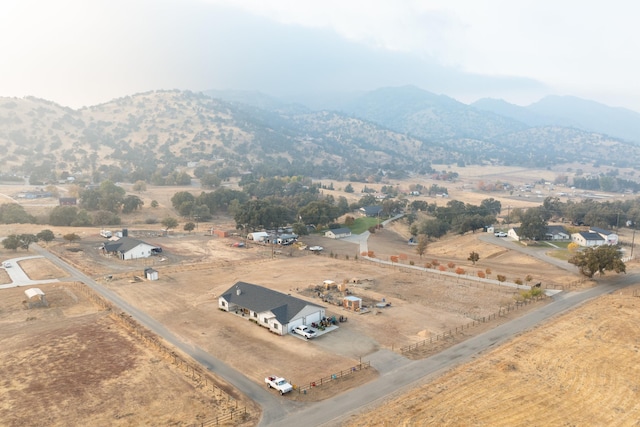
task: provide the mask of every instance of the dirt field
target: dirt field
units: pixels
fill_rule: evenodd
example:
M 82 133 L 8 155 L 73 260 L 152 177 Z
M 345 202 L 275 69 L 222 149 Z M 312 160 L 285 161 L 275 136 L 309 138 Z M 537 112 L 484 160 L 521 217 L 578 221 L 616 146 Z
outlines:
M 223 397 L 199 387 L 173 365 L 142 344 L 104 311 L 99 311 L 71 282 L 37 286 L 45 292 L 49 307 L 26 309 L 23 304 L 24 288 L 3 289 L 0 301 L 0 376 L 2 380 L 0 384 L 0 425 L 9 426 L 48 425 L 53 426 L 86 425 L 137 426 L 146 425 L 170 425 L 181 426 L 212 419 L 228 410 Z
M 640 418 L 640 366 L 637 362 L 640 349 L 640 298 L 632 296 L 633 289 L 626 289 L 623 293 L 599 298 L 531 332 L 525 334 L 474 361 L 451 371 L 432 382 L 351 418 L 343 427 L 386 426 L 576 426 L 637 426 Z

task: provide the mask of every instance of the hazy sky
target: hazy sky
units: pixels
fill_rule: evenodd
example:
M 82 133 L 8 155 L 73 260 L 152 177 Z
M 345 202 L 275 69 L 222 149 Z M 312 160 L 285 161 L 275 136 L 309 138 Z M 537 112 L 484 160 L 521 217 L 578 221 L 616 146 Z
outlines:
M 5 0 L 0 6 L 0 96 L 35 96 L 73 107 L 97 104 L 122 96 L 157 89 L 250 89 L 280 96 L 294 96 L 300 93 L 326 93 L 411 84 L 467 102 L 487 96 L 522 104 L 532 102 L 547 94 L 572 95 L 640 111 L 640 85 L 636 81 L 640 72 L 640 26 L 635 22 L 640 14 L 640 5 L 628 0 L 597 1 L 551 0 L 321 0 Z

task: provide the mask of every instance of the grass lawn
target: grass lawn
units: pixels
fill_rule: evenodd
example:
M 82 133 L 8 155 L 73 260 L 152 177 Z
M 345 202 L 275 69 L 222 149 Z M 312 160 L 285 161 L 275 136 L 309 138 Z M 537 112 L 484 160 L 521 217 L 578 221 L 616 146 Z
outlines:
M 351 229 L 352 234 L 360 234 L 368 230 L 372 226 L 378 225 L 378 217 L 362 217 L 356 219 L 353 225 L 348 227 Z M 384 219 L 380 219 L 381 223 Z

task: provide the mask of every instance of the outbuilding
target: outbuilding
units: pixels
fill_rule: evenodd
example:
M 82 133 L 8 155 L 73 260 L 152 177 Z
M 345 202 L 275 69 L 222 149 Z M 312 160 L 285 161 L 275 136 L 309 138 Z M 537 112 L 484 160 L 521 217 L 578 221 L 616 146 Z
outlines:
M 331 229 L 326 231 L 324 235 L 326 237 L 336 239 L 342 238 L 346 237 L 351 236 L 351 230 L 348 228 L 344 227 L 344 228 Z
M 107 254 L 114 254 L 123 260 L 130 260 L 149 257 L 152 255 L 162 252 L 162 249 L 139 240 L 127 237 L 122 237 L 115 241 L 111 241 L 107 243 L 104 243 L 102 249 Z
M 26 304 L 28 308 L 41 307 L 47 307 L 48 305 L 45 294 L 41 289 L 37 288 L 29 288 L 24 291 L 27 298 Z
M 270 235 L 266 232 L 252 232 L 247 235 L 247 239 L 259 242 L 265 241 L 269 236 Z
M 158 271 L 152 268 L 149 267 L 144 270 L 144 273 L 147 280 L 153 281 L 158 280 L 159 276 Z
M 350 295 L 343 298 L 343 308 L 355 311 L 359 311 L 362 307 L 362 299 L 358 297 Z

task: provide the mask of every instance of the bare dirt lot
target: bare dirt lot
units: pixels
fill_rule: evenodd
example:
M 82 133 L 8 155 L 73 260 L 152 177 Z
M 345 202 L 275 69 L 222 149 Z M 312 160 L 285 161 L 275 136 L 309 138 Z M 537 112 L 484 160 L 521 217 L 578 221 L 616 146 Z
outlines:
M 26 299 L 23 288 L 3 289 L 0 301 L 0 379 L 0 413 L 1 425 L 10 426 L 45 425 L 52 426 L 87 425 L 139 426 L 144 425 L 184 425 L 213 419 L 227 408 L 222 396 L 200 388 L 174 366 L 134 338 L 106 312 L 100 310 L 84 297 L 83 293 L 72 283 L 38 285 L 45 292 L 49 307 L 26 309 L 22 303 Z

